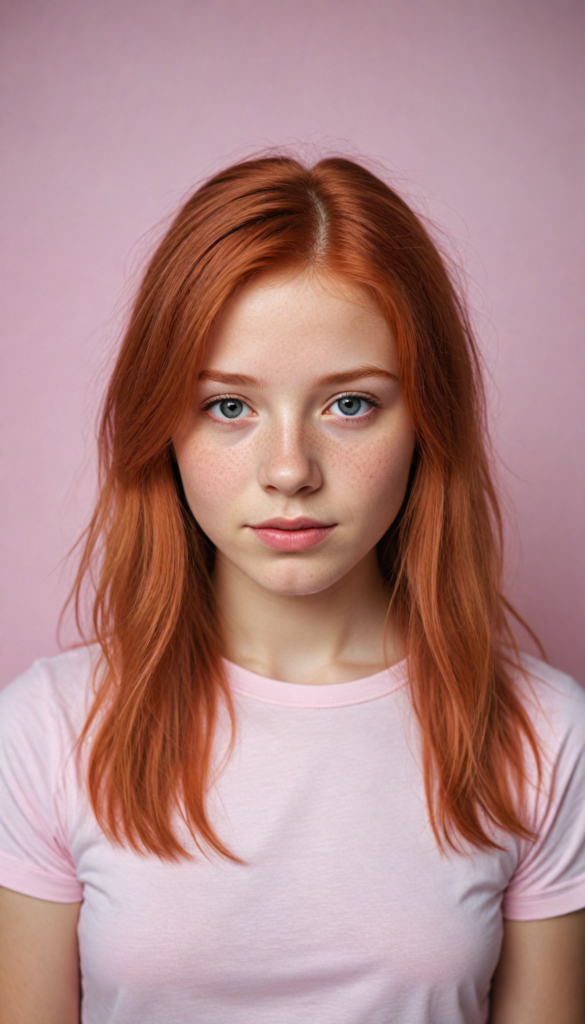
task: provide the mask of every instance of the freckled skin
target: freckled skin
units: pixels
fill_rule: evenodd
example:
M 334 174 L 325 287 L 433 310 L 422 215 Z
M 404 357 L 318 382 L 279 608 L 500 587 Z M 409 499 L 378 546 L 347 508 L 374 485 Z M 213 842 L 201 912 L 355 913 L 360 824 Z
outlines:
M 173 440 L 187 500 L 199 524 L 217 547 L 217 557 L 225 567 L 238 569 L 259 586 L 276 595 L 306 595 L 326 590 L 366 559 L 397 514 L 405 492 L 415 439 L 398 381 L 363 375 L 342 386 L 315 386 L 320 377 L 367 364 L 398 374 L 397 348 L 389 327 L 366 290 L 337 279 L 298 274 L 264 276 L 246 285 L 228 304 L 209 344 L 204 368 L 261 378 L 266 387 L 232 386 L 210 381 L 199 382 L 190 413 Z M 303 514 L 337 527 L 321 544 L 302 552 L 280 552 L 267 547 L 248 528 L 274 516 L 295 517 Z M 244 402 L 239 419 L 226 420 L 224 407 L 202 408 L 212 399 L 227 395 Z M 363 398 L 358 416 L 344 416 L 336 398 L 354 393 Z M 379 401 L 380 409 L 369 404 L 367 394 Z

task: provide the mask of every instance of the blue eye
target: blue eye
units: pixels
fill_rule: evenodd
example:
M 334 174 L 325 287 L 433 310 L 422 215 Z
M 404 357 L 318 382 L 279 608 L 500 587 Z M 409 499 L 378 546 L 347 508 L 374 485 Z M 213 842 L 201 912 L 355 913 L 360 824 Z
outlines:
M 335 401 L 331 408 L 337 405 L 341 413 L 345 417 L 354 417 L 361 413 L 363 414 L 368 411 L 364 406 L 373 406 L 372 402 L 358 395 L 345 395 Z
M 251 412 L 249 408 L 245 403 L 238 399 L 234 398 L 225 398 L 227 399 L 218 400 L 206 408 L 213 411 L 216 416 L 220 419 L 232 420 L 240 418 L 243 411 Z

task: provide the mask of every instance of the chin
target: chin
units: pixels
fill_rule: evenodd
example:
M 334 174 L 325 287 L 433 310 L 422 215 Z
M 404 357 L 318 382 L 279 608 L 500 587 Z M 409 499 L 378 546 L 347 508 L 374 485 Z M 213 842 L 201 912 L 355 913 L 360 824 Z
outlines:
M 292 566 L 288 566 L 279 571 L 260 576 L 256 575 L 251 576 L 255 583 L 276 596 L 307 596 L 319 593 L 334 585 L 345 573 L 344 569 L 336 573 L 326 572 L 318 573 L 299 566 L 296 572 Z

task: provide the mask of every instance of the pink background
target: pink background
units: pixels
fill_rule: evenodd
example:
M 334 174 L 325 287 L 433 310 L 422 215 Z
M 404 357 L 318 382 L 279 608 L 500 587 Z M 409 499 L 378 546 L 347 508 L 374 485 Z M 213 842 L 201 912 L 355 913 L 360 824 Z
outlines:
M 57 651 L 54 627 L 72 570 L 62 560 L 88 513 L 94 495 L 93 424 L 97 403 L 136 274 L 162 223 L 192 186 L 226 162 L 271 144 L 303 145 L 309 157 L 334 149 L 380 159 L 397 187 L 449 234 L 468 276 L 470 301 L 490 372 L 491 418 L 510 506 L 508 512 L 508 591 L 544 640 L 552 662 L 585 682 L 584 607 L 585 536 L 583 307 L 578 286 L 583 222 L 582 187 L 583 4 L 568 0 L 104 0 L 3 0 L 0 64 L 5 157 L 0 201 L 4 228 L 1 385 L 2 683 L 39 656 Z

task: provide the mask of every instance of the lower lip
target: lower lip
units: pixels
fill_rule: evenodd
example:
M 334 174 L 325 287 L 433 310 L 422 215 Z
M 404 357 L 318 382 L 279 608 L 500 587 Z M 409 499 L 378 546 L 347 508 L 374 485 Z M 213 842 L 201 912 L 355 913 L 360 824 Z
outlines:
M 251 528 L 254 534 L 266 545 L 274 549 L 284 551 L 301 551 L 312 547 L 319 543 L 332 532 L 334 526 L 329 527 L 311 528 L 300 530 L 281 530 L 273 528 Z

